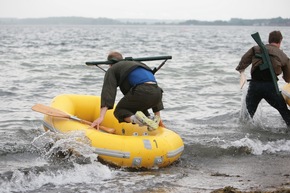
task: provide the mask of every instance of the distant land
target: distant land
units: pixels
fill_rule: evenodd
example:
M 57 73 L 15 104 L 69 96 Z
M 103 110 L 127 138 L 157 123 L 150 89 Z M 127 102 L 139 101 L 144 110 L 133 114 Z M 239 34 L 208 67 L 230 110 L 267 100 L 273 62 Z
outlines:
M 72 17 L 50 17 L 46 18 L 27 18 L 23 19 L 13 18 L 0 18 L 0 25 L 215 25 L 232 26 L 236 25 L 241 26 L 290 26 L 290 18 L 281 18 L 281 17 L 266 19 L 249 19 L 233 18 L 228 21 L 219 20 L 213 21 L 189 20 L 175 20 L 141 19 L 121 19 L 99 18 Z

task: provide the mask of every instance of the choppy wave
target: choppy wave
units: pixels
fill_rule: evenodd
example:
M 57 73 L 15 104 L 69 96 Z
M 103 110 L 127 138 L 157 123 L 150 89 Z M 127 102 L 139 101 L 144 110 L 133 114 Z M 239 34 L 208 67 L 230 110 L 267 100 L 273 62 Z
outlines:
M 86 163 L 91 163 L 97 160 L 98 153 L 97 155 L 92 146 L 91 148 L 91 143 L 89 139 L 85 135 L 83 132 L 73 132 L 66 134 L 57 133 L 51 132 L 45 132 L 44 134 L 39 136 L 33 140 L 32 144 L 39 152 L 42 156 L 51 161 L 56 162 L 61 162 L 66 161 L 83 164 Z
M 15 192 L 20 191 L 20 192 L 32 190 L 36 190 L 40 188 L 55 188 L 59 186 L 65 186 L 68 184 L 78 184 L 87 183 L 92 184 L 96 181 L 101 181 L 111 177 L 111 171 L 107 166 L 103 165 L 97 161 L 97 155 L 92 148 L 88 139 L 86 139 L 84 134 L 80 132 L 75 132 L 71 134 L 65 134 L 46 132 L 34 139 L 30 145 L 34 148 L 33 152 L 37 152 L 38 156 L 42 159 L 45 164 L 41 166 L 34 166 L 26 168 L 22 168 L 0 174 L 1 179 L 0 184 L 2 188 L 1 192 Z M 26 150 L 32 151 L 31 149 L 26 147 Z M 10 151 L 6 151 L 6 153 L 13 153 Z M 24 151 L 25 147 L 23 147 Z
M 289 153 L 290 151 L 290 140 L 283 139 L 272 141 L 268 141 L 264 142 L 258 139 L 251 139 L 246 136 L 246 137 L 230 143 L 231 144 L 224 145 L 223 148 L 237 147 L 235 148 L 247 147 L 247 148 L 252 154 L 257 155 L 261 155 L 264 153 L 273 153 L 273 154 L 281 152 Z
M 112 174 L 111 170 L 106 166 L 97 162 L 95 163 L 83 165 L 75 164 L 73 166 L 69 167 L 61 165 L 58 165 L 54 167 L 50 166 L 46 166 L 36 167 L 26 169 L 16 170 L 12 172 L 6 172 L 0 176 L 2 180 L 0 182 L 1 188 L 1 192 L 12 192 L 41 191 L 39 192 L 53 190 L 60 188 L 63 191 L 65 191 L 66 187 L 72 191 L 74 189 L 78 190 L 77 188 L 78 184 L 86 184 L 97 185 L 101 182 L 105 180 L 110 179 Z M 73 186 L 75 188 L 72 188 L 69 186 Z

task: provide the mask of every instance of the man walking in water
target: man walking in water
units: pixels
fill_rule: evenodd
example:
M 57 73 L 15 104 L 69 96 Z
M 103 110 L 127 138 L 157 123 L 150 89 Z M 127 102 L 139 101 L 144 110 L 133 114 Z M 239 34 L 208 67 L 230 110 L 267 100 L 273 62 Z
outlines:
M 260 70 L 260 66 L 263 62 L 262 58 L 256 56 L 261 54 L 261 49 L 258 45 L 251 48 L 242 56 L 241 60 L 236 68 L 241 74 L 251 63 L 251 79 L 249 85 L 248 92 L 246 98 L 246 105 L 248 112 L 253 119 L 253 117 L 261 100 L 264 99 L 273 107 L 278 110 L 288 127 L 290 127 L 290 112 L 281 93 L 278 94 L 275 89 L 275 86 L 269 69 Z M 283 73 L 283 78 L 288 84 L 290 81 L 290 61 L 288 57 L 280 48 L 283 37 L 280 31 L 272 31 L 269 35 L 268 44 L 265 46 L 269 54 L 270 58 L 276 77 L 276 82 L 278 80 L 277 76 Z

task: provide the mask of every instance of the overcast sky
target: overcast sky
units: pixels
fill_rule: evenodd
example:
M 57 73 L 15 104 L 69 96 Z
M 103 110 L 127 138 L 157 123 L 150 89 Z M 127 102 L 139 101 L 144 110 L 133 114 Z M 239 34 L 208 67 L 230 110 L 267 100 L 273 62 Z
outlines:
M 115 19 L 122 18 L 155 19 L 172 19 L 185 20 L 192 19 L 212 21 L 215 20 L 229 20 L 232 18 L 253 19 L 282 17 L 285 18 L 290 18 L 290 0 L 0 0 L 0 18 L 5 18 L 9 17 L 18 18 L 55 17 L 62 16 L 77 16 L 97 18 L 102 17 Z

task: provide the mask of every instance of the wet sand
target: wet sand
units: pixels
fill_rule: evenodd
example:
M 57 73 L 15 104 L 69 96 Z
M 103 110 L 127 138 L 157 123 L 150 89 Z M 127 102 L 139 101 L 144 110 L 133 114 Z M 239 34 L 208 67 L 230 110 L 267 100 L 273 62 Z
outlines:
M 236 158 L 232 159 L 228 157 L 226 158 L 219 158 L 217 162 L 208 163 L 212 172 L 210 178 L 212 179 L 209 181 L 216 179 L 220 185 L 224 185 L 223 187 L 213 190 L 212 193 L 269 193 L 290 193 L 290 155 L 267 155 L 262 157 L 249 155 L 248 157 L 241 157 L 237 159 Z
M 230 192 L 235 193 L 241 192 L 246 193 L 257 192 L 278 192 L 276 193 L 285 192 L 290 193 L 290 156 L 282 153 L 280 154 L 248 155 L 230 156 L 224 156 L 213 158 L 214 157 L 202 158 L 196 158 L 192 159 L 192 162 L 182 164 L 186 165 L 190 168 L 186 168 L 183 172 L 188 176 L 179 181 L 178 184 L 183 184 L 184 190 L 193 190 L 193 192 L 201 192 L 226 193 Z
M 228 186 L 230 187 L 227 187 L 220 189 L 215 190 L 210 193 L 288 193 L 290 192 L 290 188 L 283 188 L 270 191 L 263 191 L 259 190 L 251 191 L 241 191 L 236 188 L 232 187 Z

